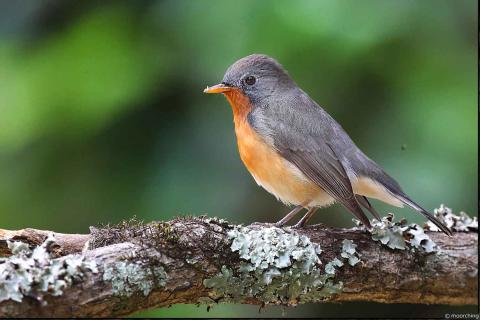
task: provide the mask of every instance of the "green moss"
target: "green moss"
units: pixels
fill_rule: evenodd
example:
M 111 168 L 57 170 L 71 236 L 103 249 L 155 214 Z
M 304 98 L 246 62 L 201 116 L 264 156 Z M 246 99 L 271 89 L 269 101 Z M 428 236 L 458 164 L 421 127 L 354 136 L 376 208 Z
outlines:
M 77 281 L 81 281 L 87 272 L 98 273 L 96 263 L 92 260 L 87 260 L 80 255 L 69 255 L 64 257 L 53 259 L 49 251 L 51 247 L 56 243 L 53 234 L 50 234 L 43 244 L 31 250 L 27 244 L 20 242 L 13 242 L 7 241 L 8 246 L 12 253 L 12 256 L 5 258 L 0 258 L 0 302 L 6 300 L 22 301 L 24 296 L 33 297 L 45 305 L 44 296 L 48 295 L 58 296 L 62 294 L 64 289 L 67 288 Z
M 160 248 L 166 245 L 176 244 L 178 240 L 178 235 L 170 222 L 155 222 L 146 223 L 133 217 L 133 218 L 126 220 L 114 225 L 103 225 L 96 227 L 90 227 L 91 238 L 89 241 L 89 250 L 114 244 L 128 242 L 145 248 L 146 247 L 155 249 Z M 144 258 L 141 251 L 138 255 Z
M 238 302 L 250 298 L 256 298 L 267 304 L 273 304 L 294 305 L 323 299 L 337 293 L 342 290 L 342 283 L 335 284 L 332 280 L 336 272 L 324 272 L 318 255 L 322 252 L 320 246 L 310 241 L 308 237 L 299 234 L 294 231 L 290 232 L 274 227 L 258 229 L 243 227 L 236 227 L 227 234 L 232 239 L 231 250 L 239 253 L 242 262 L 233 270 L 223 266 L 220 273 L 213 277 L 203 281 L 205 286 L 212 289 L 211 296 L 214 300 L 222 302 Z
M 159 266 L 151 267 L 146 266 L 138 262 L 117 261 L 113 266 L 109 266 L 104 269 L 103 280 L 111 282 L 112 286 L 113 294 L 117 296 L 122 296 L 129 297 L 135 292 L 140 291 L 146 296 L 156 287 L 163 287 L 166 283 L 167 275 L 163 267 Z

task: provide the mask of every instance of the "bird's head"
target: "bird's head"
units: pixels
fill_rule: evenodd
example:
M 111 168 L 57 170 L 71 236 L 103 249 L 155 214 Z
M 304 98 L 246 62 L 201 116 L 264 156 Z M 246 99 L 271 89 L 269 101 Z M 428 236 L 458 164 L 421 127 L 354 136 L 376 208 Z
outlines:
M 237 61 L 228 68 L 221 83 L 211 87 L 207 87 L 204 91 L 206 93 L 222 93 L 226 95 L 237 93 L 241 93 L 249 98 L 250 102 L 254 104 L 261 103 L 275 92 L 284 92 L 295 85 L 284 68 L 274 59 L 266 55 L 256 54 L 252 54 Z

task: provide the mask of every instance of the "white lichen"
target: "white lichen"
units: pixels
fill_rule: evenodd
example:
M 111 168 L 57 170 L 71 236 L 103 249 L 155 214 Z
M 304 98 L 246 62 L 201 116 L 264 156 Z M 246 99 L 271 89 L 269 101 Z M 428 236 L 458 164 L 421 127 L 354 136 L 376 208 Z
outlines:
M 304 235 L 300 235 L 296 232 L 288 233 L 282 229 L 273 227 L 254 230 L 244 227 L 234 229 L 228 232 L 228 236 L 233 240 L 231 247 L 233 252 L 238 251 L 242 259 L 249 260 L 255 268 L 267 269 L 272 266 L 276 268 L 284 268 L 289 266 L 296 261 L 299 262 L 303 270 L 307 272 L 312 268 L 314 264 L 321 264 L 318 254 L 322 253 L 319 244 L 312 243 L 308 237 Z
M 341 257 L 342 257 L 348 260 L 348 262 L 351 266 L 355 266 L 360 261 L 358 252 L 356 250 L 357 245 L 351 240 L 345 239 L 344 239 L 342 243 L 342 248 Z
M 386 217 L 382 217 L 381 221 L 374 219 L 371 221 L 372 229 L 370 230 L 373 240 L 378 241 L 392 249 L 406 250 L 406 249 L 422 251 L 428 253 L 434 252 L 438 250 L 437 246 L 424 231 L 422 227 L 415 223 L 407 224 L 406 220 L 403 219 L 397 222 L 393 222 L 394 218 L 394 214 L 390 213 Z M 354 220 L 359 225 L 360 225 L 360 221 Z
M 389 214 L 387 217 L 383 217 L 380 221 L 373 219 L 371 223 L 372 224 L 372 228 L 371 232 L 373 240 L 378 241 L 392 249 L 396 249 L 405 250 L 407 246 L 403 234 L 402 228 L 402 224 L 398 223 L 392 223 L 393 218 L 393 214 Z
M 230 223 L 226 220 L 221 218 L 215 217 L 206 217 L 206 215 L 203 219 L 204 222 L 209 223 L 213 223 L 221 225 L 227 225 Z
M 32 250 L 25 243 L 16 241 L 7 241 L 7 244 L 13 255 L 7 258 L 0 258 L 0 301 L 11 300 L 21 302 L 24 296 L 32 297 L 43 303 L 47 303 L 43 299 L 45 295 L 50 295 L 57 296 L 62 294 L 64 289 L 69 287 L 76 281 L 81 281 L 87 272 L 98 273 L 96 263 L 92 260 L 88 260 L 84 257 L 80 255 L 70 255 L 53 259 L 48 250 L 56 241 L 52 232 L 41 245 Z
M 242 260 L 235 270 L 223 266 L 220 273 L 213 277 L 204 280 L 204 285 L 208 288 L 212 288 L 211 297 L 222 302 L 238 302 L 249 297 L 258 299 L 266 303 L 293 305 L 313 301 L 321 300 L 342 290 L 342 283 L 334 284 L 332 280 L 334 273 L 322 273 L 321 262 L 318 256 L 322 251 L 319 245 L 311 242 L 309 238 L 294 231 L 289 232 L 285 230 L 274 227 L 255 229 L 244 227 L 236 227 L 227 234 L 232 239 L 231 250 L 238 253 Z
M 112 286 L 113 295 L 129 297 L 135 292 L 140 291 L 146 296 L 156 287 L 162 287 L 166 285 L 167 274 L 162 266 L 149 267 L 139 262 L 117 261 L 113 265 L 105 267 L 102 280 L 111 282 Z
M 342 261 L 341 262 L 338 258 L 334 258 L 334 259 L 326 264 L 325 268 L 325 272 L 328 274 L 334 275 L 336 272 L 336 268 L 340 268 L 341 267 L 344 265 Z
M 454 214 L 451 208 L 447 207 L 443 204 L 439 206 L 441 207 L 434 210 L 434 216 L 452 230 L 459 232 L 466 232 L 474 230 L 478 230 L 478 218 L 469 216 L 465 212 L 461 211 L 458 215 Z M 425 229 L 436 232 L 441 231 L 436 225 L 429 221 L 425 223 Z

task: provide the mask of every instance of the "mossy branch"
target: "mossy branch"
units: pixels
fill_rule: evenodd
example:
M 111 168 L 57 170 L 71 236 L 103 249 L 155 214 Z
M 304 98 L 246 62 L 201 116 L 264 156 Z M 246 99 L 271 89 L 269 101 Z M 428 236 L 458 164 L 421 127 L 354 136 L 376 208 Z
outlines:
M 247 227 L 233 226 L 222 220 L 199 217 L 188 217 L 166 222 L 154 222 L 146 224 L 133 220 L 114 226 L 91 228 L 90 235 L 70 235 L 31 229 L 14 231 L 0 230 L 0 254 L 7 258 L 0 259 L 5 281 L 0 287 L 0 317 L 108 317 L 126 315 L 145 309 L 158 308 L 180 303 L 213 305 L 218 302 L 228 302 L 264 305 L 269 303 L 291 305 L 308 302 L 335 301 L 372 301 L 390 303 L 469 305 L 478 303 L 478 232 L 455 232 L 452 238 L 438 232 L 422 233 L 419 243 L 429 238 L 437 249 L 433 253 L 431 243 L 423 249 L 419 246 L 397 250 L 385 245 L 386 241 L 372 241 L 372 235 L 362 228 L 340 229 L 311 226 L 301 230 L 280 229 L 264 224 L 254 224 Z

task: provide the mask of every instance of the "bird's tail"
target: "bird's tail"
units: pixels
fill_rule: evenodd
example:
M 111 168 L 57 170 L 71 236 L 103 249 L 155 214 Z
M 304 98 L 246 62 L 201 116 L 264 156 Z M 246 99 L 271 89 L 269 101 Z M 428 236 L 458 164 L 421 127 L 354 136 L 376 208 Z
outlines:
M 442 222 L 431 213 L 426 210 L 412 200 L 407 196 L 404 194 L 394 194 L 394 196 L 402 202 L 420 213 L 430 220 L 433 223 L 446 234 L 449 236 L 452 236 L 452 231 Z
M 360 157 L 362 164 L 357 170 L 359 172 L 363 172 L 363 176 L 365 176 L 379 184 L 385 188 L 391 196 L 397 199 L 402 203 L 419 212 L 433 223 L 447 235 L 452 236 L 452 231 L 441 221 L 431 213 L 426 210 L 409 198 L 402 190 L 399 184 L 382 169 L 372 160 L 362 153 L 361 152 L 356 154 L 357 157 Z

